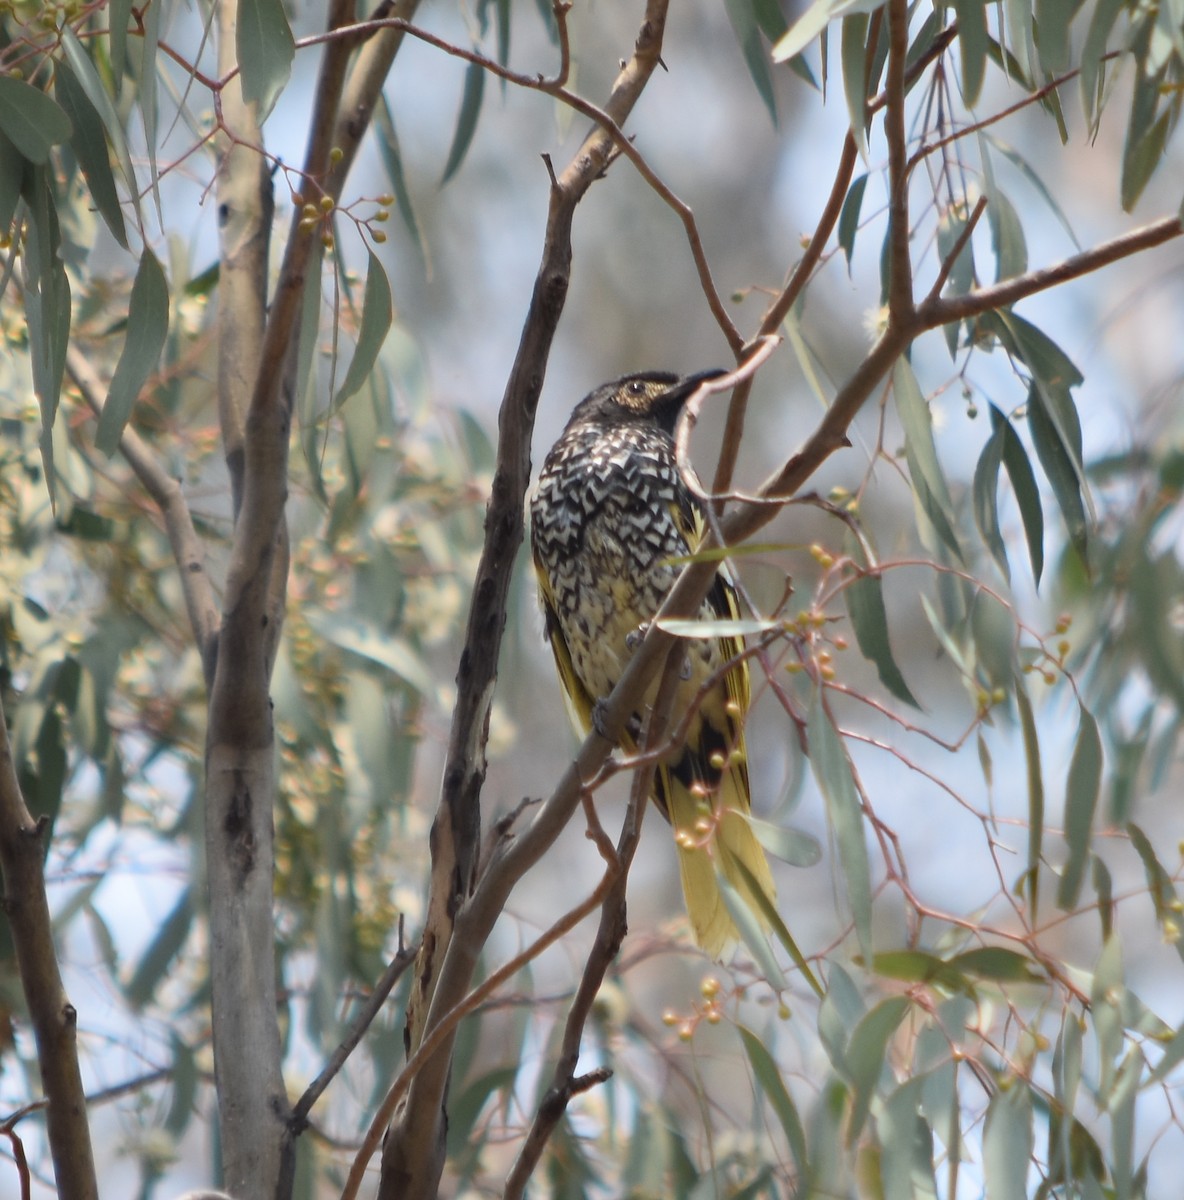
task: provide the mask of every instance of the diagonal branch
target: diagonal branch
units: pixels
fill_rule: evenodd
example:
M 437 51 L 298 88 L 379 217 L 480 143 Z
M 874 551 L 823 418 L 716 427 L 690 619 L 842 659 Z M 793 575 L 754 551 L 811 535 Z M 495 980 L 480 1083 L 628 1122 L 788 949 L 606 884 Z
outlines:
M 606 974 L 618 954 L 627 929 L 626 893 L 629 870 L 639 843 L 642 824 L 653 786 L 657 760 L 653 752 L 663 743 L 671 718 L 685 648 L 675 645 L 669 654 L 659 691 L 646 722 L 640 746 L 648 759 L 634 773 L 629 801 L 615 853 L 619 869 L 604 898 L 597 934 L 567 1016 L 561 1047 L 553 1072 L 551 1084 L 541 1103 L 505 1184 L 502 1200 L 520 1200 L 545 1147 L 572 1098 L 612 1075 L 576 1076 L 584 1028 Z
M 194 527 L 190 511 L 180 482 L 169 475 L 147 442 L 128 425 L 121 436 L 119 450 L 161 513 L 179 573 L 182 591 L 195 642 L 200 654 L 208 688 L 211 679 L 219 621 L 218 605 L 205 566 L 204 547 Z M 85 403 L 96 416 L 101 413 L 106 390 L 98 374 L 84 354 L 72 343 L 67 350 L 66 361 L 67 369 Z
M 498 456 L 486 521 L 485 543 L 478 568 L 457 678 L 457 704 L 451 728 L 440 803 L 432 828 L 433 867 L 427 918 L 408 1015 L 407 1048 L 416 1054 L 433 1028 L 466 994 L 479 951 L 501 905 L 487 907 L 460 943 L 454 938 L 458 913 L 473 891 L 480 839 L 480 796 L 485 774 L 485 741 L 513 568 L 523 536 L 522 509 L 530 475 L 531 434 L 551 344 L 564 305 L 571 268 L 571 227 L 577 204 L 609 165 L 617 140 L 599 124 L 590 132 L 561 176 L 553 177 L 543 254 L 524 328 L 500 410 Z M 434 1197 L 443 1163 L 444 1107 L 454 1035 L 450 1033 L 419 1069 L 384 1146 L 380 1197 Z M 615 129 L 626 119 L 659 62 L 668 0 L 648 0 L 632 57 L 623 66 L 603 111 Z

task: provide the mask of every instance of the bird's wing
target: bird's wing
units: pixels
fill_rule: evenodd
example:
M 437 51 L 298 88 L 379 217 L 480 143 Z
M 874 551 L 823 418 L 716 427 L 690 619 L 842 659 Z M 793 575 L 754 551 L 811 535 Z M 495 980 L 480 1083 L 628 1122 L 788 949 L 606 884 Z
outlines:
M 553 592 L 547 573 L 535 558 L 534 564 L 543 608 L 546 635 L 552 649 L 566 702 L 573 723 L 584 735 L 590 730 L 593 701 L 574 670 L 569 650 L 560 625 Z

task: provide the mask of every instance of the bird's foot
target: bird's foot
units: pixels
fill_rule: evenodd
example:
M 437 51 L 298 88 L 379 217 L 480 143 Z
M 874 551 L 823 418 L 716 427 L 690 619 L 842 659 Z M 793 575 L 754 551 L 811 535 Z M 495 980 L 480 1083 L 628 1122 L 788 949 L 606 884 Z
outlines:
M 631 652 L 636 650 L 642 644 L 651 624 L 647 621 L 639 624 L 636 629 L 632 630 L 626 635 L 625 642 L 626 648 Z
M 601 737 L 608 741 L 612 742 L 616 740 L 610 731 L 607 713 L 607 703 L 604 697 L 596 700 L 592 707 L 591 714 L 591 725 L 595 732 Z

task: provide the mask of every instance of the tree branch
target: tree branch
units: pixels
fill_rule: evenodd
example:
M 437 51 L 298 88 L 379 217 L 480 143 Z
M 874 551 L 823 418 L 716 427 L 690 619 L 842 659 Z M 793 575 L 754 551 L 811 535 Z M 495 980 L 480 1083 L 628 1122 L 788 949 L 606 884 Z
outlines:
M 266 159 L 254 148 L 263 141 L 255 106 L 244 103 L 240 77 L 236 74 L 219 90 L 221 133 L 216 142 L 221 158 L 215 178 L 219 235 L 219 264 L 217 324 L 219 426 L 231 486 L 233 511 L 237 519 L 243 501 L 245 421 L 260 360 L 266 314 L 268 262 L 274 204 Z M 224 75 L 236 65 L 237 4 L 221 4 L 215 13 L 219 73 Z
M 523 531 L 522 510 L 530 475 L 530 441 L 551 343 L 566 299 L 571 259 L 571 226 L 576 205 L 609 164 L 616 139 L 600 124 L 589 133 L 562 176 L 553 180 L 542 258 L 524 328 L 500 410 L 498 456 L 466 634 L 457 675 L 457 703 L 451 729 L 440 803 L 432 829 L 433 870 L 426 923 L 408 1015 L 408 1051 L 416 1055 L 431 1030 L 466 994 L 475 961 L 475 947 L 489 933 L 478 928 L 458 945 L 454 939 L 458 911 L 473 891 L 480 839 L 480 796 L 485 774 L 485 743 L 510 582 Z M 443 1113 L 453 1038 L 450 1033 L 416 1074 L 384 1147 L 380 1197 L 433 1197 L 443 1164 Z M 658 63 L 668 0 L 649 0 L 632 56 L 619 73 L 604 111 L 605 118 L 619 131 Z M 450 980 L 444 995 L 436 992 L 442 979 Z
M 300 212 L 294 214 L 277 287 L 252 365 L 250 400 L 243 426 L 243 480 L 226 583 L 222 629 L 209 699 L 205 769 L 205 825 L 214 1052 L 224 1177 L 230 1193 L 261 1198 L 276 1195 L 289 1124 L 278 1020 L 275 965 L 273 813 L 277 784 L 269 684 L 284 613 L 287 572 L 286 504 L 289 444 L 300 324 L 306 286 L 315 286 L 321 251 L 320 239 L 299 230 Z M 315 92 L 305 175 L 322 179 L 328 174 L 332 140 L 350 47 L 337 41 L 325 48 Z M 342 24 L 352 17 L 353 0 L 332 0 L 329 28 Z M 236 300 L 253 308 L 256 293 L 245 273 Z M 235 253 L 235 243 L 223 239 L 222 253 Z
M 908 196 L 909 183 L 905 121 L 906 72 L 908 43 L 908 0 L 888 0 L 887 8 L 889 44 L 885 88 L 884 134 L 888 145 L 889 171 L 889 256 L 888 307 L 890 321 L 904 323 L 911 316 L 914 304 L 910 239 L 911 235 Z
M 77 1013 L 64 991 L 56 954 L 43 868 L 47 822 L 33 819 L 21 793 L 11 749 L 4 712 L 0 706 L 0 862 L 4 888 L 3 907 L 12 935 L 20 978 L 36 1040 L 39 1070 L 47 1101 L 47 1133 L 58 1192 L 63 1200 L 97 1200 L 98 1190 L 86 1106 L 77 1051 Z
M 180 583 L 193 636 L 201 658 L 207 686 L 212 682 L 214 653 L 220 620 L 217 603 L 205 565 L 204 547 L 194 527 L 181 483 L 169 475 L 149 445 L 128 425 L 120 437 L 120 452 L 161 513 L 179 573 Z M 67 369 L 85 403 L 96 416 L 101 414 L 106 389 L 90 362 L 74 344 L 69 344 L 66 357 Z
M 611 1070 L 589 1077 L 576 1077 L 583 1031 L 608 969 L 617 956 L 627 930 L 626 894 L 629 871 L 639 843 L 642 824 L 652 791 L 657 762 L 652 752 L 663 743 L 671 719 L 685 647 L 672 646 L 641 742 L 643 753 L 649 756 L 633 774 L 630 797 L 615 853 L 617 872 L 602 902 L 600 924 L 566 1019 L 563 1040 L 553 1073 L 551 1085 L 542 1101 L 505 1184 L 502 1200 L 520 1200 L 546 1146 L 573 1096 L 610 1077 Z

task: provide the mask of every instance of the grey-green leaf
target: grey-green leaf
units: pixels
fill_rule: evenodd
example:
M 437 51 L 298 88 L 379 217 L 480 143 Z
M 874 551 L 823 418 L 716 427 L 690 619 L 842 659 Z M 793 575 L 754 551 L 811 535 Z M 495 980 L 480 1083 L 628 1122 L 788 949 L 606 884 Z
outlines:
M 905 446 L 911 481 L 919 502 L 940 538 L 960 561 L 964 557 L 950 518 L 953 511 L 952 499 L 938 461 L 932 427 L 932 415 L 906 357 L 900 356 L 893 370 L 893 388 L 898 412 L 905 435 Z
M 160 264 L 148 248 L 142 254 L 130 297 L 125 344 L 111 381 L 96 433 L 95 446 L 109 457 L 114 454 L 140 391 L 157 366 L 168 333 L 169 310 L 168 284 Z
M 992 404 L 990 408 L 993 427 L 1002 434 L 1002 460 L 1019 507 L 1035 583 L 1039 587 L 1043 566 L 1043 513 L 1039 488 L 1023 442 L 1003 413 Z
M 775 1061 L 761 1040 L 751 1031 L 742 1025 L 736 1025 L 757 1081 L 777 1116 L 796 1164 L 799 1178 L 805 1178 L 808 1173 L 808 1164 L 805 1133 L 800 1117 L 784 1083 Z
M 374 120 L 380 149 L 399 213 L 420 254 L 426 275 L 431 275 L 431 261 L 426 241 L 407 186 L 400 145 L 387 98 L 384 93 L 381 104 L 375 107 Z
M 847 1137 L 848 1145 L 854 1145 L 866 1120 L 881 1072 L 888 1043 L 909 1010 L 911 1002 L 907 996 L 897 995 L 883 1000 L 866 1014 L 852 1032 L 845 1054 L 845 1066 L 853 1088 L 852 1108 L 848 1123 Z
M 237 58 L 242 78 L 242 90 L 245 101 L 259 105 L 260 120 L 265 119 L 289 79 L 295 52 L 294 40 L 281 0 L 242 0 L 239 6 L 236 36 Z
M 860 949 L 866 961 L 872 961 L 871 888 L 870 867 L 862 820 L 862 809 L 851 766 L 838 734 L 824 705 L 819 687 L 814 691 L 809 709 L 807 725 L 811 766 L 827 805 L 827 809 L 834 831 Z
M 1019 715 L 1025 756 L 1029 806 L 1028 818 L 1029 828 L 1027 865 L 1028 887 L 1033 922 L 1038 910 L 1038 875 L 1041 857 L 1044 822 L 1044 795 L 1039 742 L 1033 710 L 1021 674 L 1015 677 L 1015 698 Z
M 1005 579 L 1010 580 L 1010 571 L 1005 543 L 1001 532 L 998 514 L 997 497 L 998 476 L 1003 456 L 1003 434 L 997 428 L 988 440 L 976 465 L 973 478 L 972 493 L 974 518 L 984 543 L 999 567 Z
M 983 1145 L 983 1158 L 987 1200 L 1015 1200 L 1028 1194 L 1027 1181 L 1034 1141 L 1031 1091 L 1025 1079 L 1013 1077 L 1005 1081 L 1011 1086 L 999 1088 L 991 1099 L 986 1116 Z
M 373 368 L 392 323 L 393 307 L 391 290 L 384 268 L 375 254 L 370 250 L 367 275 L 363 298 L 363 306 L 356 348 L 345 377 L 334 399 L 334 409 L 338 408 L 362 387 Z
M 11 224 L 21 192 L 25 164 L 25 160 L 10 140 L 0 131 L 0 229 L 8 229 Z M 0 284 L 0 296 L 4 289 Z
M 65 62 L 58 64 L 55 77 L 55 89 L 57 98 L 70 118 L 74 131 L 70 143 L 88 185 L 96 207 L 119 244 L 127 249 L 127 236 L 118 194 L 110 164 L 106 138 L 101 120 L 86 92 Z
M 958 43 L 960 54 L 962 78 L 962 97 L 967 108 L 973 108 L 979 98 L 985 73 L 989 37 L 986 18 L 986 4 L 981 0 L 953 0 L 953 6 L 957 15 L 958 29 Z
M 896 662 L 891 645 L 880 575 L 870 572 L 853 580 L 844 590 L 844 598 L 860 652 L 875 666 L 881 682 L 894 696 L 915 708 L 920 708 Z
M 1029 393 L 1029 425 L 1037 454 L 1057 500 L 1073 546 L 1084 563 L 1088 562 L 1088 523 L 1077 467 L 1044 402 L 1045 393 L 1034 384 Z
M 753 83 L 768 111 L 773 125 L 777 125 L 777 110 L 769 59 L 761 33 L 761 28 L 751 0 L 725 0 L 725 7 Z
M 440 182 L 441 188 L 450 180 L 463 163 L 475 132 L 482 104 L 485 76 L 484 68 L 473 62 L 467 69 L 461 105 L 456 127 L 446 164 Z
M 68 140 L 72 132 L 70 120 L 59 104 L 39 89 L 6 75 L 0 75 L 0 129 L 27 160 L 40 164 L 46 162 L 52 147 Z
M 840 214 L 838 225 L 838 241 L 845 254 L 850 272 L 852 255 L 860 218 L 863 199 L 869 175 L 863 174 L 852 183 L 845 198 Z
M 1065 803 L 1064 827 L 1069 856 L 1062 874 L 1057 900 L 1058 907 L 1064 910 L 1074 909 L 1077 904 L 1090 847 L 1090 835 L 1100 789 L 1103 760 L 1102 744 L 1095 718 L 1084 706 L 1079 705 L 1079 725 L 1068 774 Z
M 852 13 L 841 21 L 840 54 L 843 86 L 851 131 L 861 158 L 866 162 L 868 157 L 867 138 L 867 44 L 869 17 L 864 13 Z

